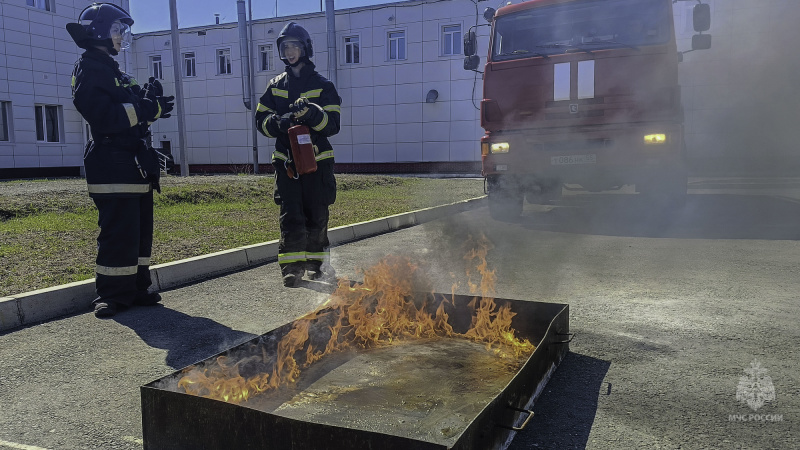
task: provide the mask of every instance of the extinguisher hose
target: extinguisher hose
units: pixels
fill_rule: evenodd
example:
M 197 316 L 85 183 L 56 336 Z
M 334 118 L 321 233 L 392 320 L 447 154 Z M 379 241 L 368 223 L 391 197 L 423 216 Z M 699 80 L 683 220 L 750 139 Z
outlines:
M 289 160 L 285 160 L 284 165 L 288 176 L 293 179 L 299 179 L 299 174 L 296 173 L 289 164 L 293 161 Z

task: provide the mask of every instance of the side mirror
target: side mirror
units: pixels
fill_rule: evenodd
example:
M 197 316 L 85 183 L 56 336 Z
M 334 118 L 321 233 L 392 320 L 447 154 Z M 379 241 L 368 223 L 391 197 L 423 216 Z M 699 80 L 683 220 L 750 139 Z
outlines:
M 470 56 L 466 56 L 464 60 L 464 64 L 463 66 L 465 70 L 467 70 L 476 71 L 480 63 L 480 57 L 476 55 L 472 55 Z
M 706 50 L 711 48 L 711 35 L 707 34 L 697 34 L 692 36 L 692 50 Z
M 493 19 L 495 13 L 495 9 L 490 7 L 487 7 L 484 12 L 483 15 L 484 19 L 488 22 L 491 23 Z
M 477 54 L 477 41 L 476 34 L 474 30 L 470 30 L 464 34 L 463 41 L 463 45 L 464 55 L 468 57 Z
M 711 20 L 710 5 L 701 3 L 694 6 L 693 11 L 693 27 L 696 32 L 701 32 L 708 31 L 710 27 Z

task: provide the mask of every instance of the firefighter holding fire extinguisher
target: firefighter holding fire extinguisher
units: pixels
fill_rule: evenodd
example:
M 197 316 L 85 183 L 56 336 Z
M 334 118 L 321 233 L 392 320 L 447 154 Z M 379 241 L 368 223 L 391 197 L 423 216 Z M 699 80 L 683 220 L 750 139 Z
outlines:
M 274 200 L 280 207 L 280 225 L 281 233 L 278 258 L 284 285 L 288 287 L 297 287 L 305 273 L 312 280 L 333 281 L 334 274 L 329 262 L 329 243 L 327 235 L 330 207 L 336 200 L 333 148 L 327 138 L 339 133 L 341 100 L 333 83 L 318 73 L 310 59 L 313 55 L 312 41 L 307 31 L 302 26 L 290 21 L 282 30 L 277 39 L 280 59 L 286 64 L 286 71 L 270 81 L 258 104 L 255 119 L 258 130 L 267 137 L 275 139 L 275 150 L 272 156 L 272 163 L 275 169 L 275 186 Z

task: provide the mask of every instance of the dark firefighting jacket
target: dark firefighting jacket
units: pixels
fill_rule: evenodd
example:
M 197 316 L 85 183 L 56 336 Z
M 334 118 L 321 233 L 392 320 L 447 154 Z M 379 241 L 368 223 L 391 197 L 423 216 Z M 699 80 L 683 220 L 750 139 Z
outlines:
M 281 117 L 289 112 L 289 105 L 301 97 L 307 97 L 310 103 L 309 107 L 317 109 L 305 124 L 309 127 L 317 161 L 333 161 L 333 149 L 327 138 L 339 133 L 340 125 L 341 100 L 332 82 L 316 72 L 314 64 L 309 61 L 304 64 L 299 77 L 294 77 L 288 65 L 285 72 L 277 76 L 270 81 L 257 107 L 256 122 L 259 132 L 267 137 L 276 139 L 272 160 L 273 164 L 291 159 L 289 135 L 279 129 Z
M 145 140 L 149 132 L 145 109 L 140 103 L 141 88 L 133 78 L 121 72 L 117 62 L 109 55 L 97 49 L 89 49 L 83 53 L 74 70 L 72 80 L 73 104 L 90 126 L 92 138 L 85 148 L 84 162 L 89 193 L 92 197 L 137 196 L 151 191 L 151 183 L 142 167 L 142 156 L 149 156 Z

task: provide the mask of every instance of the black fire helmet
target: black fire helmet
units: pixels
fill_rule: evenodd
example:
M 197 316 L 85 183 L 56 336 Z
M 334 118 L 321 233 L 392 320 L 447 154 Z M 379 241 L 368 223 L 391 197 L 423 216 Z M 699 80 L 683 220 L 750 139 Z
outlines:
M 285 57 L 281 43 L 288 38 L 293 38 L 299 41 L 304 46 L 304 54 L 301 60 L 309 61 L 313 54 L 313 48 L 311 39 L 309 33 L 301 26 L 294 22 L 289 22 L 284 27 L 279 34 L 277 40 L 277 44 L 280 58 L 285 64 L 289 65 L 288 61 Z
M 123 32 L 129 33 L 134 21 L 128 13 L 121 7 L 111 3 L 92 3 L 81 12 L 78 23 L 70 23 L 66 25 L 66 28 L 72 38 L 79 47 L 84 48 L 97 45 L 102 45 L 107 47 L 113 56 L 117 54 L 113 46 L 111 39 L 111 33 L 112 25 L 117 21 L 127 27 Z M 125 43 L 123 39 L 123 48 L 125 48 Z

